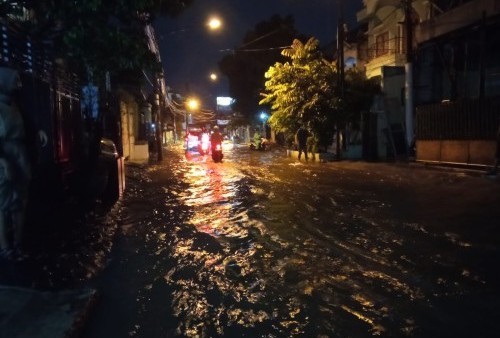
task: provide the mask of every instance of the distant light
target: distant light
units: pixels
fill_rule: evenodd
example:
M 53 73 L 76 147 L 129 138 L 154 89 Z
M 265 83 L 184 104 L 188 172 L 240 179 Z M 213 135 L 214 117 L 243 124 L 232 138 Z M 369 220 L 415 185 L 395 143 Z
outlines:
M 210 74 L 210 78 L 212 81 L 216 81 L 217 79 L 217 74 L 213 73 Z
M 211 18 L 210 18 L 208 22 L 208 27 L 213 30 L 219 29 L 221 27 L 222 23 L 220 19 L 215 17 Z
M 263 121 L 267 119 L 268 115 L 264 112 L 261 112 L 260 117 L 262 121 L 263 119 Z
M 217 105 L 222 106 L 229 106 L 234 103 L 234 99 L 230 97 L 217 97 L 216 99 Z
M 199 105 L 199 101 L 197 99 L 191 98 L 187 100 L 187 106 L 190 110 L 194 110 L 198 109 Z

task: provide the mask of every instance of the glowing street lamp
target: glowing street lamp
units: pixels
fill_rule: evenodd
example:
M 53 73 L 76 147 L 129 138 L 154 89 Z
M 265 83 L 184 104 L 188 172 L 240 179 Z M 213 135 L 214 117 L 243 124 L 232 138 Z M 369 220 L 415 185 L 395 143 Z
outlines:
M 193 98 L 189 98 L 186 102 L 185 119 L 185 133 L 187 138 L 188 132 L 188 124 L 187 111 L 189 110 L 191 112 L 198 110 L 199 106 L 199 102 L 197 99 Z
M 218 78 L 216 73 L 212 73 L 210 74 L 210 78 L 212 81 L 216 81 L 217 79 Z
M 198 109 L 199 107 L 199 102 L 198 100 L 194 98 L 191 98 L 187 100 L 187 106 L 189 110 L 193 111 Z
M 222 23 L 220 19 L 216 17 L 211 17 L 213 18 L 210 18 L 207 24 L 207 25 L 211 30 L 215 30 L 219 29 L 222 25 Z
M 260 114 L 260 118 L 262 122 L 263 132 L 263 136 L 265 137 L 267 136 L 266 129 L 266 122 L 268 118 L 268 114 L 264 112 L 261 112 Z

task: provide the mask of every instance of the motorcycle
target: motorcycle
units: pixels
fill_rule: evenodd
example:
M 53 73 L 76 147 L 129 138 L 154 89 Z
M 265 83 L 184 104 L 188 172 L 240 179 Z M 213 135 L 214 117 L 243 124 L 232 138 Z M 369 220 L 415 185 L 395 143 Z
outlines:
M 250 150 L 264 151 L 268 149 L 269 146 L 268 143 L 267 139 L 263 138 L 262 138 L 260 143 L 256 145 L 256 144 L 252 142 L 249 146 Z
M 211 150 L 212 156 L 212 160 L 217 163 L 217 162 L 221 162 L 223 158 L 222 147 L 221 143 L 217 143 L 212 145 L 212 152 Z

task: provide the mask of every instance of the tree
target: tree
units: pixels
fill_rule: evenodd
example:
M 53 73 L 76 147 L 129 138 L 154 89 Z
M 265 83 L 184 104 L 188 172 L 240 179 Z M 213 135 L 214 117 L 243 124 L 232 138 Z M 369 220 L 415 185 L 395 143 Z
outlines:
M 146 30 L 157 15 L 174 15 L 189 5 L 193 0 L 136 0 L 132 1 L 116 0 L 5 0 L 0 3 L 1 15 L 17 18 L 35 41 L 42 41 L 57 70 L 68 70 L 72 73 L 76 73 L 81 83 L 91 83 L 99 88 L 99 94 L 104 104 L 100 106 L 99 115 L 96 122 L 87 114 L 88 125 L 97 124 L 97 128 L 91 127 L 93 142 L 97 145 L 103 132 L 107 132 L 120 149 L 121 141 L 116 126 L 119 119 L 116 103 L 105 89 L 107 84 L 108 73 L 116 95 L 118 87 L 126 88 L 140 98 L 140 86 L 145 80 L 143 72 L 153 73 L 158 84 L 153 91 L 158 91 L 159 83 L 158 76 L 161 72 L 161 65 L 150 45 Z M 161 108 L 156 106 L 154 110 L 157 124 L 161 125 Z M 162 129 L 156 128 L 158 134 L 157 139 L 161 144 L 159 134 Z M 161 151 L 157 157 L 161 159 Z
M 335 115 L 338 111 L 338 95 L 333 95 L 337 90 L 337 75 L 335 64 L 325 60 L 318 48 L 318 39 L 311 38 L 304 44 L 299 40 L 295 39 L 291 47 L 282 51 L 282 55 L 291 60 L 285 63 L 277 63 L 264 74 L 267 80 L 265 84 L 266 90 L 260 103 L 271 105 L 272 114 L 268 122 L 275 130 L 287 133 L 294 133 L 302 125 L 306 126 L 319 141 L 323 145 L 329 144 L 333 134 L 333 128 L 335 120 Z
M 289 46 L 290 42 L 299 35 L 294 27 L 294 21 L 291 16 L 283 17 L 274 14 L 269 20 L 258 23 L 255 28 L 247 32 L 243 40 L 243 44 L 234 51 L 234 53 L 226 56 L 219 62 L 219 67 L 222 73 L 229 79 L 230 95 L 236 99 L 234 107 L 248 118 L 258 110 L 259 106 L 260 92 L 263 92 L 265 79 L 264 74 L 267 69 L 276 62 L 284 59 L 280 52 L 284 46 Z
M 345 97 L 345 103 L 341 103 L 341 98 L 338 86 L 338 73 L 336 63 L 325 60 L 322 53 L 318 48 L 318 39 L 311 38 L 304 44 L 299 40 L 295 39 L 291 47 L 282 51 L 282 55 L 291 60 L 282 64 L 278 62 L 265 73 L 266 81 L 265 85 L 266 89 L 259 104 L 271 106 L 272 114 L 268 121 L 271 126 L 277 131 L 293 134 L 302 125 L 308 128 L 321 146 L 325 148 L 331 143 L 334 132 L 336 126 L 343 126 L 348 121 L 356 118 L 362 109 L 366 109 L 371 101 L 371 97 L 377 89 L 374 82 L 367 80 L 363 73 L 357 70 L 347 70 L 345 85 L 347 89 Z M 340 109 L 342 104 L 345 109 Z
M 55 58 L 63 59 L 70 65 L 73 72 L 77 72 L 82 79 L 86 79 L 88 74 L 93 74 L 98 82 L 103 83 L 104 73 L 108 72 L 113 76 L 124 72 L 128 73 L 133 72 L 138 73 L 144 70 L 158 71 L 160 66 L 153 55 L 149 50 L 144 32 L 144 25 L 152 22 L 157 15 L 175 15 L 190 4 L 193 0 L 139 0 L 133 1 L 111 0 L 5 0 L 0 5 L 2 15 L 17 15 L 28 12 L 30 19 L 23 22 L 25 28 L 29 30 L 34 38 L 38 38 L 51 43 L 51 48 Z
M 374 78 L 367 79 L 365 72 L 358 68 L 353 68 L 346 71 L 345 76 L 346 89 L 344 109 L 345 115 L 343 123 L 359 121 L 360 113 L 364 111 L 368 111 L 373 100 L 374 95 L 380 92 L 381 88 L 378 79 Z

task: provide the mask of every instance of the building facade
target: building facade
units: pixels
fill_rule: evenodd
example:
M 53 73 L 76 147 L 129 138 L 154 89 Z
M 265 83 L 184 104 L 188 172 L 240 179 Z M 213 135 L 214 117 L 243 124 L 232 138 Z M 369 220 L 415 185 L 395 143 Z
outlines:
M 418 42 L 415 60 L 416 135 L 417 157 L 418 161 L 486 166 L 493 164 L 495 149 L 495 136 L 498 128 L 500 109 L 500 15 L 500 0 L 463 0 L 461 1 L 436 1 L 431 8 L 428 18 L 415 27 L 415 38 Z
M 366 27 L 363 41 L 357 44 L 363 47 L 358 50 L 358 55 L 361 60 L 368 78 L 379 78 L 382 93 L 379 97 L 375 98 L 370 112 L 364 113 L 363 118 L 364 158 L 369 159 L 384 159 L 407 155 L 409 145 L 405 139 L 406 135 L 407 115 L 406 117 L 407 72 L 405 68 L 412 56 L 407 52 L 416 49 L 415 40 L 407 38 L 413 34 L 406 23 L 409 19 L 412 26 L 419 24 L 428 14 L 429 1 L 418 0 L 409 2 L 401 0 L 363 0 L 364 8 L 356 14 L 358 23 Z
M 358 57 L 364 57 L 366 76 L 379 78 L 383 95 L 375 100 L 371 112 L 364 121 L 374 125 L 367 128 L 376 131 L 377 137 L 370 139 L 377 140 L 377 158 L 386 158 L 398 153 L 399 134 L 413 133 L 416 160 L 425 162 L 456 163 L 472 165 L 489 165 L 493 160 L 496 132 L 498 124 L 500 85 L 500 37 L 498 33 L 500 26 L 500 0 L 418 0 L 414 1 L 396 0 L 364 0 L 364 8 L 357 14 L 358 22 L 366 26 L 365 43 L 367 51 L 358 51 Z M 407 130 L 409 118 L 415 120 L 410 125 L 412 130 Z

